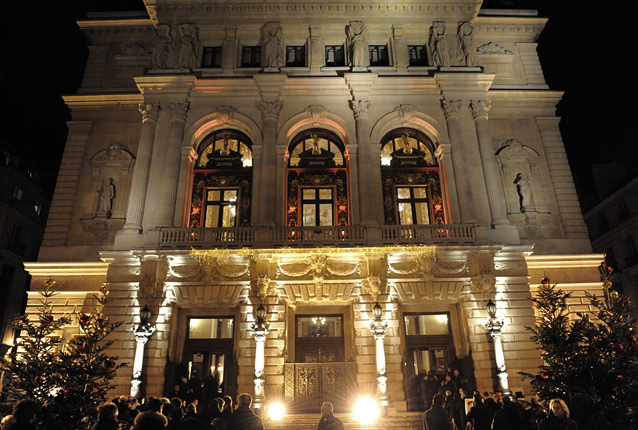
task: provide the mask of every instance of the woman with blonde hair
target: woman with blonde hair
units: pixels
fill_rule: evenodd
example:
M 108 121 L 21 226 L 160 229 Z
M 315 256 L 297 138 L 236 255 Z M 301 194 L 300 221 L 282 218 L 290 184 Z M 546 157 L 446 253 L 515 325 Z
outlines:
M 549 408 L 548 417 L 542 421 L 539 427 L 539 430 L 578 430 L 577 422 L 569 418 L 570 413 L 568 407 L 562 399 L 555 398 L 550 401 Z

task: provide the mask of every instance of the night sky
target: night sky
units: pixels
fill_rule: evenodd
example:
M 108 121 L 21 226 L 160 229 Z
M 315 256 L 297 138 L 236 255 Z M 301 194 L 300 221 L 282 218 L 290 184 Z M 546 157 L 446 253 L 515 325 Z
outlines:
M 539 10 L 539 15 L 551 19 L 539 40 L 539 53 L 547 81 L 551 89 L 566 91 L 557 114 L 562 117 L 561 129 L 584 210 L 596 200 L 591 169 L 594 164 L 617 162 L 624 164 L 627 174 L 619 176 L 619 182 L 638 175 L 638 146 L 635 142 L 638 131 L 638 86 L 634 82 L 635 68 L 629 66 L 638 49 L 638 33 L 634 28 L 638 12 L 638 2 L 601 2 L 595 8 L 576 0 L 513 1 L 516 7 Z M 43 1 L 13 0 L 3 4 L 0 23 L 0 140 L 11 142 L 36 161 L 49 176 L 48 193 L 52 193 L 67 131 L 65 123 L 71 116 L 59 95 L 75 93 L 80 85 L 84 66 L 88 52 L 85 40 L 75 21 L 86 17 L 89 12 L 109 9 L 129 10 L 144 9 L 141 0 L 113 0 L 91 1 L 68 0 L 51 2 Z M 485 1 L 484 7 L 503 7 L 503 0 Z

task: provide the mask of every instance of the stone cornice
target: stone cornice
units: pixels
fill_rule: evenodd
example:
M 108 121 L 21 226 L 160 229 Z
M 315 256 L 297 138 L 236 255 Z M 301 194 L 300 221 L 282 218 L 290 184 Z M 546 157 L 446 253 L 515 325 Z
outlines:
M 83 30 L 85 29 L 106 28 L 136 27 L 141 26 L 153 26 L 151 19 L 136 18 L 134 19 L 122 19 L 100 20 L 83 20 L 77 21 L 78 26 Z
M 132 107 L 137 108 L 139 104 L 144 101 L 142 95 L 138 93 L 130 93 L 126 94 L 101 94 L 79 95 L 71 95 L 63 96 L 63 99 L 70 109 L 88 109 L 111 108 L 128 108 Z
M 238 2 L 223 1 L 211 2 L 191 2 L 175 0 L 161 4 L 156 0 L 146 0 L 146 5 L 150 15 L 159 17 L 161 22 L 163 16 L 168 15 L 195 16 L 213 16 L 217 14 L 232 15 L 258 14 L 262 18 L 268 15 L 293 14 L 301 14 L 342 17 L 346 14 L 384 15 L 402 13 L 409 15 L 420 14 L 425 14 L 437 16 L 453 16 L 476 17 L 481 3 L 474 0 L 466 1 L 449 1 L 425 2 L 407 1 L 403 2 L 377 1 L 366 1 L 358 2 L 336 1 L 329 2 L 321 1 L 262 1 L 258 0 Z
M 107 274 L 108 264 L 103 262 L 66 262 L 62 263 L 58 262 L 47 263 L 41 262 L 25 262 L 24 265 L 26 270 L 34 277 L 44 276 L 48 277 L 65 276 L 104 276 Z
M 527 266 L 531 269 L 562 268 L 564 269 L 571 268 L 597 268 L 604 259 L 604 254 L 595 254 L 591 254 L 573 255 L 574 254 L 564 255 L 531 255 L 526 257 Z

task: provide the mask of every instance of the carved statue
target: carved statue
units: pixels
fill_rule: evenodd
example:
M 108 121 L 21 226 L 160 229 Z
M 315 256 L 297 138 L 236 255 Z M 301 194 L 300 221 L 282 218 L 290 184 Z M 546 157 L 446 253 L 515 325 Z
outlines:
M 320 140 L 317 134 L 314 133 L 310 135 L 313 140 L 313 143 L 312 154 L 317 155 L 321 154 L 321 151 L 319 147 L 319 140 Z
M 155 29 L 156 40 L 152 50 L 153 68 L 158 69 L 165 69 L 169 67 L 169 58 L 172 41 L 171 32 L 171 27 L 166 24 L 159 24 Z
M 113 178 L 103 179 L 102 187 L 98 192 L 98 198 L 97 217 L 102 217 L 111 218 L 112 205 L 115 195 L 115 187 L 113 184 Z
M 535 206 L 530 183 L 527 175 L 522 173 L 518 173 L 514 181 L 514 183 L 516 186 L 519 197 L 520 206 L 521 212 L 531 211 L 535 211 Z
M 179 44 L 179 67 L 193 69 L 197 67 L 198 27 L 191 23 L 184 23 L 179 26 L 179 30 L 181 37 Z
M 223 155 L 229 155 L 230 153 L 228 137 L 228 134 L 224 134 L 223 137 L 223 147 L 220 151 L 220 154 Z
M 347 29 L 347 33 L 348 39 L 347 43 L 349 50 L 350 67 L 367 67 L 368 65 L 369 59 L 367 43 L 365 37 L 365 24 L 361 21 L 351 21 Z
M 441 21 L 435 21 L 430 29 L 430 34 L 428 44 L 431 52 L 434 65 L 439 66 L 447 67 L 452 65 L 452 60 L 453 56 L 451 54 L 452 50 L 447 37 L 445 23 Z
M 407 133 L 403 133 L 401 137 L 402 139 L 403 144 L 403 148 L 402 149 L 404 154 L 412 154 L 413 150 L 408 140 L 409 136 Z
M 458 29 L 457 36 L 460 49 L 459 51 L 460 57 L 460 64 L 469 67 L 473 67 L 478 66 L 478 62 L 476 52 L 476 48 L 473 41 L 473 28 L 470 22 L 463 22 Z
M 262 61 L 262 66 L 265 68 L 272 68 L 277 69 L 282 66 L 281 53 L 282 28 L 278 22 L 274 21 L 269 21 L 265 26 L 263 30 Z

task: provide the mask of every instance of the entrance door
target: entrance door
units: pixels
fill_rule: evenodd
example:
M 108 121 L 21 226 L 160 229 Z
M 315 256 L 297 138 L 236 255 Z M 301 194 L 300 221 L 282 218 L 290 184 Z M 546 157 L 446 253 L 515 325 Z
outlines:
M 355 375 L 354 363 L 344 363 L 343 315 L 297 315 L 296 320 L 295 351 L 296 363 L 286 366 L 286 398 L 292 400 L 295 412 L 317 412 L 324 401 L 332 401 L 336 410 L 348 407 L 347 395 L 353 391 Z
M 420 411 L 425 409 L 426 403 L 430 400 L 429 396 L 422 392 L 425 387 L 432 385 L 430 391 L 436 390 L 439 381 L 433 380 L 428 383 L 423 383 L 425 375 L 431 372 L 438 378 L 444 378 L 447 368 L 454 362 L 453 343 L 449 321 L 449 314 L 445 313 L 435 314 L 418 313 L 420 314 L 404 314 L 404 322 L 406 345 L 404 368 L 404 386 L 408 411 Z
M 237 391 L 236 383 L 237 373 L 237 364 L 233 352 L 233 346 L 234 318 L 189 318 L 187 338 L 184 350 L 183 367 L 184 376 L 190 381 L 203 381 L 207 398 L 228 394 L 234 397 Z

